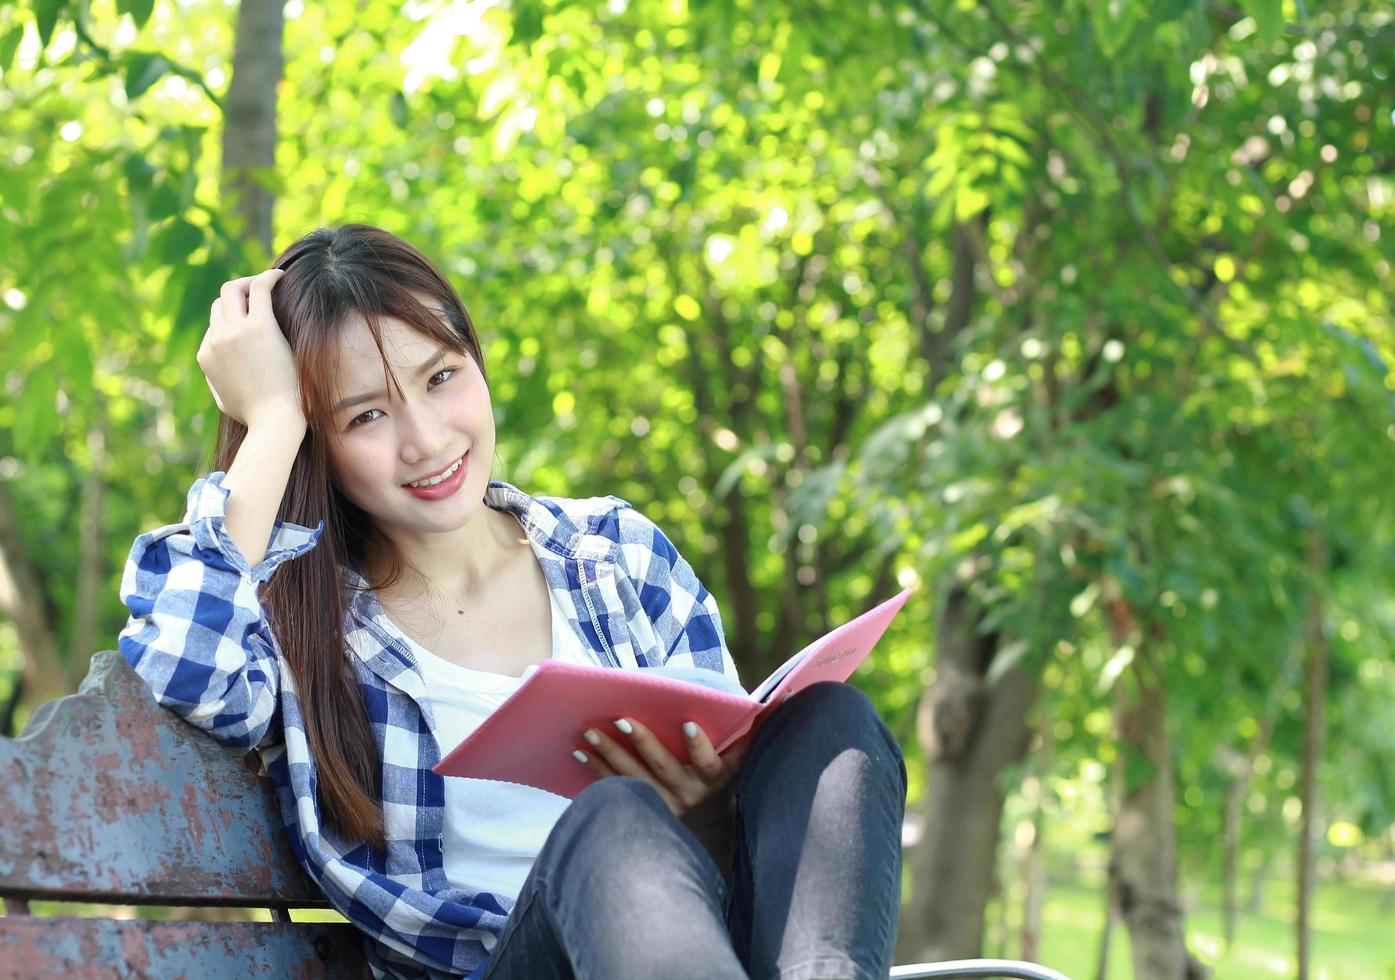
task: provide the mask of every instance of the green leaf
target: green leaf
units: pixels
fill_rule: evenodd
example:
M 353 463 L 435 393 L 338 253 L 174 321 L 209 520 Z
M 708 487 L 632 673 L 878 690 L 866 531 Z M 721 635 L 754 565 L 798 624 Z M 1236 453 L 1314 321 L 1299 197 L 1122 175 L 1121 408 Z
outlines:
M 162 263 L 169 265 L 184 265 L 189 263 L 190 257 L 205 241 L 204 230 L 179 217 L 160 231 L 154 238 L 153 247 L 156 255 Z
M 178 213 L 180 209 L 180 199 L 178 189 L 170 179 L 166 178 L 155 185 L 151 192 L 150 196 L 148 217 L 152 222 L 162 220 Z
M 1091 19 L 1096 39 L 1103 54 L 1111 59 L 1124 48 L 1144 14 L 1143 5 L 1129 0 L 1098 0 L 1093 6 Z
M 796 81 L 805 72 L 804 59 L 809 49 L 809 37 L 804 31 L 795 31 L 790 35 L 780 64 L 779 79 L 786 84 Z
M 150 17 L 153 10 L 153 0 L 118 0 L 118 13 L 130 13 L 137 27 L 143 27 Z
M 150 190 L 154 176 L 158 171 L 140 153 L 133 153 L 122 159 L 122 169 L 127 181 L 129 210 L 131 221 L 130 234 L 123 251 L 130 261 L 135 261 L 145 254 L 148 248 L 148 234 L 151 221 L 149 214 Z
M 15 25 L 0 41 L 0 70 L 7 70 L 11 67 L 15 54 L 23 36 L 24 30 L 23 25 Z
M 515 0 L 512 10 L 513 16 L 513 29 L 510 43 L 529 46 L 543 34 L 544 11 L 542 3 L 537 0 Z
M 90 406 L 94 392 L 94 374 L 91 352 L 87 343 L 78 330 L 71 330 L 55 347 L 55 364 L 64 379 L 64 390 L 77 406 L 84 407 Z
M 132 153 L 122 161 L 122 169 L 127 179 L 129 191 L 133 193 L 150 189 L 154 174 L 158 171 L 140 153 Z
M 210 259 L 206 264 L 190 269 L 185 279 L 185 287 L 176 316 L 174 327 L 176 332 L 187 332 L 201 336 L 207 325 L 209 308 L 222 286 L 230 278 L 226 264 L 221 259 Z
M 42 45 L 45 49 L 51 38 L 59 15 L 66 6 L 66 0 L 35 0 L 34 7 L 35 21 Z
M 166 73 L 172 66 L 171 62 L 161 54 L 150 52 L 136 52 L 128 55 L 126 62 L 126 77 L 125 90 L 128 100 L 134 100 L 146 91 Z
M 14 440 L 16 450 L 22 458 L 38 458 L 47 443 L 58 433 L 60 420 L 57 410 L 56 401 L 58 389 L 56 376 L 50 368 L 40 367 L 26 374 L 23 386 L 18 394 L 15 409 Z
M 1153 24 L 1165 24 L 1180 19 L 1196 12 L 1198 7 L 1197 0 L 1153 0 L 1148 4 L 1150 17 Z
M 1242 7 L 1256 22 L 1258 40 L 1266 46 L 1271 45 L 1278 40 L 1282 32 L 1283 20 L 1282 0 L 1242 0 Z

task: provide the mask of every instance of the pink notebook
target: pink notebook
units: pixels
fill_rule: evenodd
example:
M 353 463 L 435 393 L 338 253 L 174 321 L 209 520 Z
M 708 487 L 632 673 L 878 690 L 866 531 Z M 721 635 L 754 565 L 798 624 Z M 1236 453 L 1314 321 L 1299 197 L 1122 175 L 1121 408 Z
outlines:
M 689 759 L 681 734 L 681 723 L 694 720 L 722 753 L 752 733 L 769 711 L 797 692 L 818 681 L 844 681 L 866 657 L 911 593 L 908 589 L 818 639 L 790 659 L 746 697 L 643 671 L 613 669 L 544 660 L 520 687 L 474 731 L 432 769 L 439 775 L 506 781 L 530 785 L 571 799 L 597 778 L 571 755 L 574 749 L 587 747 L 581 737 L 586 728 L 596 727 L 611 733 L 615 719 L 627 716 L 643 724 L 685 763 Z

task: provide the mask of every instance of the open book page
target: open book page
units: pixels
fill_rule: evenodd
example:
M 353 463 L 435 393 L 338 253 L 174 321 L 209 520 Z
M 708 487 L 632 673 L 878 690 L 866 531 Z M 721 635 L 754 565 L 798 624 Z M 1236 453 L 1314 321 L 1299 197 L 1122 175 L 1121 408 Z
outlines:
M 778 685 L 803 659 L 818 641 L 815 641 L 789 658 L 758 686 L 750 692 L 750 698 L 757 702 L 765 702 Z
M 814 641 L 784 663 L 751 693 L 751 699 L 764 703 L 778 703 L 809 685 L 823 680 L 842 681 L 847 679 L 866 657 L 910 595 L 910 589 L 905 589 L 897 595 Z
M 788 659 L 750 693 L 748 698 L 757 703 L 767 703 L 788 677 L 811 657 L 819 661 L 818 668 L 831 668 L 838 660 L 853 658 L 851 662 L 833 670 L 819 669 L 819 676 L 792 683 L 794 688 L 781 692 L 791 694 L 813 682 L 824 679 L 845 680 L 867 655 L 910 595 L 910 590 L 906 589 L 888 600 L 812 642 Z M 705 686 L 728 693 L 742 694 L 723 673 L 697 668 L 664 666 L 646 669 L 652 673 Z

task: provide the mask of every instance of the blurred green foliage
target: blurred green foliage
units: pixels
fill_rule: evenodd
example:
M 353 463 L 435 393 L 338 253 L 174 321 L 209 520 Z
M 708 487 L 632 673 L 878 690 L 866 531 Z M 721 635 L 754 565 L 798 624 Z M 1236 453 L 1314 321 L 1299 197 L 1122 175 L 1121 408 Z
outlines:
M 1333 652 L 1323 786 L 1328 863 L 1390 859 L 1395 842 L 1392 494 L 1395 477 L 1395 334 L 1391 306 L 1395 11 L 1388 2 L 1053 3 L 645 0 L 366 4 L 289 2 L 279 112 L 277 246 L 321 223 L 366 220 L 405 236 L 443 265 L 481 328 L 500 428 L 500 476 L 537 493 L 619 493 L 664 525 L 718 597 L 744 674 L 753 679 L 819 632 L 908 582 L 922 587 L 862 677 L 914 759 L 913 711 L 933 663 L 936 601 L 953 582 L 966 586 L 1000 643 L 995 672 L 1024 662 L 1043 679 L 1036 726 L 1051 749 L 1045 805 L 1076 828 L 1109 829 L 1110 689 L 1134 652 L 1110 638 L 1108 604 L 1125 602 L 1160 653 L 1168 694 L 1184 878 L 1209 884 L 1218 872 L 1223 797 L 1267 715 L 1275 717 L 1246 800 L 1246 865 L 1263 863 L 1291 839 L 1302 705 L 1292 660 L 1316 596 Z M 179 518 L 184 489 L 206 457 L 214 419 L 193 355 L 219 284 L 266 265 L 218 194 L 218 149 L 234 19 L 227 3 L 40 0 L 0 5 L 0 483 L 15 504 L 26 563 L 35 570 L 70 678 L 86 669 L 72 643 L 87 480 L 101 482 L 99 646 L 111 646 L 124 618 L 115 594 L 126 549 L 138 530 Z M 0 672 L 19 673 L 18 637 L 0 622 Z M 1320 568 L 1307 558 L 1313 534 L 1327 544 Z

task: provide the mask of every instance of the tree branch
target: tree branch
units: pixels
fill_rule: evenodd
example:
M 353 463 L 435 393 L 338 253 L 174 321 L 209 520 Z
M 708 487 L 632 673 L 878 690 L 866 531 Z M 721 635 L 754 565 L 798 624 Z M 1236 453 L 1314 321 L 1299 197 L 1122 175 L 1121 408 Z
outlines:
M 1108 123 L 1083 93 L 1033 53 L 1030 64 L 1044 85 L 1045 92 L 1064 92 L 1068 108 L 1093 135 L 1096 143 L 1110 160 L 1119 178 L 1119 196 L 1125 212 L 1148 253 L 1186 304 L 1201 321 L 1206 331 L 1213 333 L 1236 352 L 1254 364 L 1259 364 L 1258 355 L 1247 345 L 1225 333 L 1215 313 L 1198 292 L 1178 276 L 1174 265 L 1151 228 L 1143 219 L 1133 193 L 1134 169 L 1113 137 Z M 912 6 L 925 18 L 935 24 L 954 43 L 971 55 L 982 53 L 963 42 L 922 0 L 911 0 Z M 1032 50 L 987 0 L 981 6 L 998 27 L 1020 50 Z
M 19 523 L 7 485 L 0 480 L 0 614 L 10 619 L 15 625 L 23 658 L 22 683 L 26 696 L 40 703 L 71 693 L 76 685 L 67 668 L 58 658 L 56 638 L 48 615 L 47 601 L 26 553 L 20 531 Z

